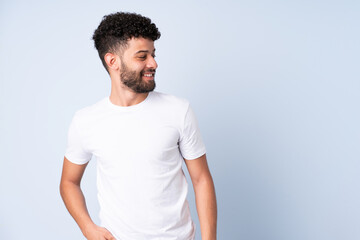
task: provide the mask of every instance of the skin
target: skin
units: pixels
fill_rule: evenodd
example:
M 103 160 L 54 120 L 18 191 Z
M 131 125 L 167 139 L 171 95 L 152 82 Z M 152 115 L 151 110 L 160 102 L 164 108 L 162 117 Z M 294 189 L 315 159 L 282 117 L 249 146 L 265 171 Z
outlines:
M 155 52 L 154 43 L 152 40 L 141 38 L 133 38 L 128 41 L 128 48 L 121 53 L 122 57 L 117 54 L 111 53 L 107 53 L 104 57 L 107 64 L 111 80 L 111 89 L 110 100 L 113 104 L 121 106 L 131 106 L 142 102 L 147 97 L 148 93 L 137 93 L 130 89 L 121 82 L 121 62 L 126 63 L 127 68 L 139 73 L 142 71 L 152 71 L 157 68 L 157 64 L 155 60 Z M 73 163 L 64 157 L 62 175 L 60 185 L 60 193 L 65 204 L 69 212 L 80 228 L 84 236 L 89 240 L 115 240 L 111 233 L 106 229 L 95 224 L 92 220 L 88 212 L 84 196 L 80 186 L 81 180 L 87 164 L 79 165 Z M 199 218 L 201 231 L 203 240 L 216 240 L 217 208 L 214 184 L 207 163 L 206 154 L 196 159 L 190 160 L 184 159 L 191 178 L 195 193 L 197 210 Z M 153 81 L 155 76 L 147 77 L 143 76 L 142 81 Z
M 109 73 L 111 78 L 111 89 L 110 100 L 113 104 L 121 106 L 129 106 L 137 104 L 143 101 L 147 97 L 148 93 L 137 93 L 133 91 L 126 86 L 121 82 L 121 61 L 125 62 L 128 68 L 140 73 L 142 70 L 147 71 L 156 70 L 157 66 L 158 66 L 155 60 L 155 51 L 154 42 L 150 40 L 142 38 L 133 38 L 128 41 L 128 48 L 122 52 L 122 58 L 118 54 L 108 53 L 104 56 L 106 62 L 108 66 Z M 142 79 L 145 81 L 153 81 L 155 77 L 143 77 Z
M 217 207 L 215 191 L 214 184 L 207 164 L 206 153 L 204 155 L 196 159 L 190 160 L 184 159 L 192 182 L 195 194 L 195 198 L 197 211 L 200 223 L 200 227 L 202 238 L 202 240 L 216 240 L 217 218 Z

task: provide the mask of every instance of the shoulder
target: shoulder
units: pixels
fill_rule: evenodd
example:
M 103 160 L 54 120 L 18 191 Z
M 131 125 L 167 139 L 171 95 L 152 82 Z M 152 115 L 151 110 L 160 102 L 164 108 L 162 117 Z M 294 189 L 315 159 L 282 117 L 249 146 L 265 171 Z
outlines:
M 153 96 L 153 100 L 158 103 L 165 106 L 172 108 L 174 108 L 187 109 L 189 105 L 189 101 L 187 99 L 169 94 L 154 91 L 152 94 Z
M 106 98 L 104 98 L 92 104 L 77 110 L 74 115 L 74 119 L 79 122 L 84 123 L 88 122 L 102 115 L 106 110 Z

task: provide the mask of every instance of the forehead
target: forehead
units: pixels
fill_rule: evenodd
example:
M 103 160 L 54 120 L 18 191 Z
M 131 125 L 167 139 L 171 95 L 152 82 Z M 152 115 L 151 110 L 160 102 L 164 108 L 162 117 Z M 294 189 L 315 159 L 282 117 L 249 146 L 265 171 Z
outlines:
M 127 52 L 131 54 L 135 54 L 139 51 L 147 51 L 151 53 L 155 50 L 154 43 L 154 41 L 148 39 L 142 38 L 132 38 L 126 43 L 128 43 L 128 47 L 126 51 L 124 52 Z

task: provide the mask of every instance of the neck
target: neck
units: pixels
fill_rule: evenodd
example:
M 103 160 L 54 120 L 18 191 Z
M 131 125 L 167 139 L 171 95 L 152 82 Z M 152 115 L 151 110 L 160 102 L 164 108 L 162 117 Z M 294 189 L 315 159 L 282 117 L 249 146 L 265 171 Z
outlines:
M 126 107 L 138 104 L 141 102 L 145 100 L 149 93 L 137 93 L 128 88 L 118 81 L 116 82 L 121 84 L 115 84 L 112 80 L 111 93 L 109 99 L 113 104 Z

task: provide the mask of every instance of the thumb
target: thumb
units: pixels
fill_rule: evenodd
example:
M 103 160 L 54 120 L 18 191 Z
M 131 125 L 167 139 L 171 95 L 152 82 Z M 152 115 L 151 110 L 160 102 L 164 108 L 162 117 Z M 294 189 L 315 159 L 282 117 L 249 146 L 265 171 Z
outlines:
M 114 236 L 106 229 L 107 231 L 105 234 L 105 236 L 106 240 L 116 240 Z

